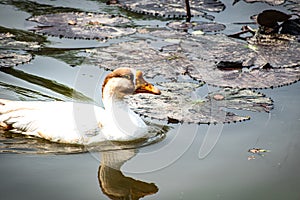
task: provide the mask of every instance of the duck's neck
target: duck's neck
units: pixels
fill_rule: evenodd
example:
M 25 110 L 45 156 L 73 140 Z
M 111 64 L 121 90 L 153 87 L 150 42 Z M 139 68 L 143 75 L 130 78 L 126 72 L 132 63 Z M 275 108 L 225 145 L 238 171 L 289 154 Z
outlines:
M 103 103 L 105 108 L 106 116 L 108 117 L 112 124 L 113 124 L 123 131 L 133 131 L 138 128 L 144 128 L 147 126 L 146 125 L 142 119 L 128 107 L 127 103 L 125 102 L 123 98 L 114 98 L 113 96 L 109 96 L 104 98 L 103 99 Z

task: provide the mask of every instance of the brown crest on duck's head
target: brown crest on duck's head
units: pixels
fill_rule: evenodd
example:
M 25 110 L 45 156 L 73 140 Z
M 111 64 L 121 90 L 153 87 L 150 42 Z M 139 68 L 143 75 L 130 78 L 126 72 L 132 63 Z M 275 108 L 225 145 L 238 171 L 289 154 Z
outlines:
M 104 89 L 110 79 L 117 78 L 123 78 L 129 80 L 135 88 L 133 93 L 144 93 L 159 94 L 161 93 L 159 89 L 156 88 L 151 84 L 144 80 L 143 76 L 141 71 L 138 70 L 136 71 L 129 68 L 123 67 L 125 68 L 118 68 L 109 74 L 108 74 L 104 80 L 102 87 L 102 98 L 103 96 Z M 135 72 L 135 76 L 134 74 Z

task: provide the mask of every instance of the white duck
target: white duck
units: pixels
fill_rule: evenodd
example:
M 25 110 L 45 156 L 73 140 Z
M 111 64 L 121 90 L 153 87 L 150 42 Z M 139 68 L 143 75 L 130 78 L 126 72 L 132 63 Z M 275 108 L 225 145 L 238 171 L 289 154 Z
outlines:
M 53 101 L 51 102 L 31 101 L 26 102 L 22 101 L 12 101 L 0 99 L 0 128 L 18 133 L 40 137 L 51 141 L 65 143 L 82 144 L 87 145 L 95 142 L 99 142 L 107 140 L 126 141 L 133 140 L 147 136 L 147 126 L 141 118 L 129 108 L 123 100 L 125 95 L 137 93 L 145 93 L 160 94 L 160 90 L 155 87 L 144 80 L 141 71 L 136 70 L 129 68 L 118 68 L 106 76 L 102 88 L 102 98 L 105 109 L 91 104 L 68 102 Z

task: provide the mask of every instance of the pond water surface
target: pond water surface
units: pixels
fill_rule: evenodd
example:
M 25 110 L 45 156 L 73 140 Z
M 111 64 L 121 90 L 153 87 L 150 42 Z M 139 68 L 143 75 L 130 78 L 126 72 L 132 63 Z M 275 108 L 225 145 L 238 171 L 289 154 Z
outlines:
M 258 90 L 274 100 L 274 109 L 269 113 L 240 112 L 251 117 L 250 121 L 220 125 L 169 124 L 163 137 L 154 142 L 149 141 L 139 147 L 114 144 L 109 144 L 98 151 L 76 146 L 70 146 L 55 144 L 39 139 L 22 137 L 5 132 L 1 132 L 0 177 L 0 196 L 2 200 L 25 199 L 136 199 L 140 197 L 147 199 L 224 199 L 228 200 L 239 199 L 300 199 L 300 159 L 298 153 L 300 149 L 300 114 L 299 107 L 300 97 L 299 92 L 300 86 L 299 82 L 291 85 L 273 89 Z M 14 72 L 0 72 L 0 97 L 13 100 L 73 100 L 73 95 L 67 93 L 71 87 L 83 96 L 75 100 L 92 101 L 102 106 L 100 90 L 103 79 L 108 72 L 93 65 L 81 64 L 71 66 L 67 56 L 60 58 L 49 55 L 36 55 L 30 63 L 16 66 Z M 240 25 L 234 25 L 233 22 L 249 22 L 249 16 L 271 8 L 288 12 L 283 6 L 273 7 L 263 3 L 248 4 L 242 1 L 233 6 L 231 1 L 225 1 L 226 9 L 220 13 L 209 13 L 216 17 L 215 21 L 226 25 L 225 34 L 240 31 Z M 130 15 L 136 25 L 143 26 L 164 27 L 169 21 L 165 19 L 136 15 L 115 7 L 109 7 L 100 1 L 74 1 L 68 0 L 56 1 L 36 0 L 37 3 L 82 9 L 83 11 L 106 12 L 114 14 Z M 9 4 L 0 4 L 0 25 L 5 27 L 26 30 L 33 25 L 24 20 L 33 14 Z M 46 46 L 60 48 L 80 48 L 106 46 L 129 38 L 121 38 L 108 41 L 60 39 L 55 37 L 46 37 L 50 42 Z M 253 148 L 259 148 L 269 150 L 261 154 L 252 154 L 247 151 Z M 155 121 L 155 123 L 166 125 L 166 122 Z M 214 90 L 209 85 L 206 90 Z M 112 145 L 117 145 L 111 152 Z

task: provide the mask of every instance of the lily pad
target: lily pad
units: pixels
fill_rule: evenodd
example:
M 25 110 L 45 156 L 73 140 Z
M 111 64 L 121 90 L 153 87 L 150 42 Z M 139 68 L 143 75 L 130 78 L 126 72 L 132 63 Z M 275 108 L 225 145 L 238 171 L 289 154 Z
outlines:
M 9 40 L 8 38 L 19 41 L 33 42 L 27 44 L 27 47 L 31 46 L 30 50 L 34 50 L 32 49 L 39 47 L 36 45 L 41 45 L 46 42 L 47 42 L 46 37 L 39 35 L 33 33 L 28 31 L 17 29 L 9 28 L 1 26 L 0 27 L 0 33 L 3 33 L 6 39 L 7 39 L 6 43 L 10 41 Z M 3 34 L 1 37 L 1 40 L 3 39 Z M 1 46 L 5 46 L 3 45 L 5 44 L 1 43 Z M 32 48 L 33 47 L 35 48 Z
M 216 32 L 224 30 L 226 27 L 225 25 L 214 22 L 200 22 L 202 21 L 194 22 L 183 22 L 175 21 L 167 24 L 167 26 L 173 29 L 178 30 L 188 30 L 190 29 L 194 31 L 198 31 L 200 30 L 204 32 Z
M 162 95 L 156 96 L 145 94 L 140 94 L 129 96 L 126 100 L 131 108 L 136 112 L 143 116 L 161 120 L 167 120 L 171 123 L 185 122 L 188 123 L 202 123 L 206 124 L 215 123 L 227 123 L 248 120 L 250 116 L 241 116 L 225 110 L 230 109 L 246 110 L 248 111 L 269 112 L 273 107 L 273 103 L 271 99 L 266 97 L 260 93 L 245 89 L 232 89 L 226 88 L 210 93 L 204 98 L 197 97 L 197 91 L 204 83 L 199 84 L 186 82 L 169 82 L 167 83 L 158 83 L 161 88 Z
M 299 17 L 300 13 L 300 1 L 298 0 L 289 0 L 289 2 L 291 3 L 284 6 L 294 14 L 298 15 Z
M 152 47 L 147 42 L 143 40 L 138 40 L 140 41 L 126 42 L 112 45 L 108 47 L 89 50 L 90 55 L 87 58 L 87 62 L 88 62 L 106 69 L 113 70 L 119 67 L 129 67 L 136 68 L 143 71 L 146 78 L 153 78 L 159 76 L 163 77 L 170 80 L 177 80 L 178 76 L 186 72 L 186 70 L 190 64 L 184 55 L 179 52 L 169 52 L 156 50 Z
M 3 67 L 12 67 L 17 65 L 22 64 L 29 62 L 32 58 L 32 55 L 19 51 L 12 52 L 8 51 L 0 50 L 0 68 Z
M 124 8 L 134 12 L 145 14 L 153 15 L 155 16 L 159 15 L 159 16 L 172 18 L 179 17 L 186 17 L 186 12 L 185 7 L 186 9 L 185 1 L 179 0 L 145 0 L 141 1 L 137 0 L 118 0 L 119 4 Z M 217 0 L 195 0 L 190 2 L 191 16 L 204 16 L 207 14 L 203 11 L 217 12 L 221 12 L 225 9 L 225 5 L 221 1 Z
M 5 33 L 0 33 L 0 49 L 18 50 L 36 50 L 40 48 L 41 46 L 36 42 L 30 42 L 17 40 L 14 34 L 12 34 L 9 32 Z
M 32 58 L 32 55 L 26 52 L 25 50 L 32 50 L 37 49 L 41 46 L 37 44 L 39 43 L 34 42 L 30 42 L 20 41 L 15 40 L 15 36 L 13 34 L 7 33 L 0 33 L 0 68 L 3 67 L 12 67 L 21 64 L 29 62 Z
M 149 33 L 148 34 L 153 37 L 153 36 L 157 38 L 158 39 L 163 39 L 165 41 L 178 41 L 174 43 L 178 43 L 181 40 L 186 38 L 189 34 L 186 32 L 178 31 L 174 31 L 163 29 L 157 29 L 159 30 L 155 30 L 149 31 Z
M 131 21 L 125 17 L 105 14 L 90 13 L 78 12 L 71 12 L 67 13 L 63 13 L 49 14 L 32 17 L 27 20 L 32 21 L 39 23 L 39 26 L 36 26 L 33 30 L 39 33 L 45 34 L 53 36 L 70 38 L 91 39 L 107 39 L 112 38 L 119 37 L 132 34 L 136 32 L 136 29 L 128 27 L 126 27 L 130 25 Z
M 216 35 L 212 36 L 208 35 L 204 36 L 200 35 L 191 39 L 183 40 L 181 44 L 182 51 L 186 52 L 193 65 L 192 64 L 188 72 L 191 77 L 197 80 L 201 80 L 213 85 L 224 87 L 249 88 L 265 88 L 276 87 L 289 84 L 298 81 L 300 78 L 300 52 L 299 43 L 291 41 L 275 45 L 255 45 L 251 46 L 246 43 L 229 38 L 223 35 Z
M 273 6 L 277 6 L 285 3 L 287 1 L 285 0 L 243 0 L 247 3 L 251 3 L 260 2 L 266 3 Z M 234 4 L 240 1 L 241 0 L 234 0 L 234 1 L 233 5 Z

